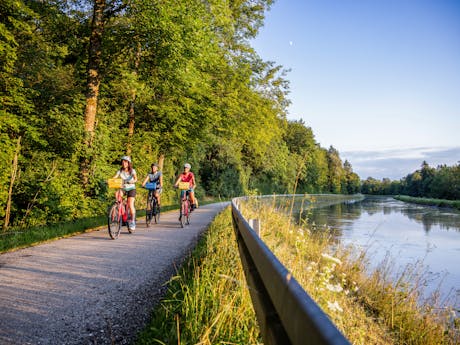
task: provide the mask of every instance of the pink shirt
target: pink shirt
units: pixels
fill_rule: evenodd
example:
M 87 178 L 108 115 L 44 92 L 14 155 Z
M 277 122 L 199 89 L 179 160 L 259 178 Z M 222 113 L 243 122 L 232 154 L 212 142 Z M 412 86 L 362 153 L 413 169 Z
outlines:
M 189 182 L 191 188 L 193 186 L 194 176 L 195 175 L 191 172 L 187 172 L 189 173 L 181 173 L 180 178 L 181 178 L 180 181 L 183 182 Z

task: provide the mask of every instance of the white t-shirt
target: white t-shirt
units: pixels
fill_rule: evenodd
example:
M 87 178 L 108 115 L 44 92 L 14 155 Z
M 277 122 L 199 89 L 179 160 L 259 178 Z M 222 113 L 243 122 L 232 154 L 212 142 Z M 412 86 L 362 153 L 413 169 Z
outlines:
M 132 169 L 131 175 L 130 173 L 123 170 L 118 170 L 116 174 L 115 178 L 118 178 L 119 177 L 123 179 L 123 190 L 128 191 L 135 189 L 135 182 L 131 182 L 131 180 L 133 180 L 136 173 L 135 169 Z

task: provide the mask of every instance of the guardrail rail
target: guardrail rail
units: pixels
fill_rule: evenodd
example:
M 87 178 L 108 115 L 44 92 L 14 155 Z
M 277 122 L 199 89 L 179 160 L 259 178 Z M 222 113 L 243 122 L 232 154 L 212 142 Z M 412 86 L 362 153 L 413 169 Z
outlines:
M 326 345 L 341 345 L 350 344 L 348 341 L 316 303 L 310 297 L 285 267 L 281 263 L 261 239 L 241 213 L 238 206 L 242 198 L 234 198 L 232 202 L 232 213 L 233 225 L 237 240 L 241 259 L 251 297 L 263 339 L 266 345 L 290 344 L 295 345 L 305 344 Z

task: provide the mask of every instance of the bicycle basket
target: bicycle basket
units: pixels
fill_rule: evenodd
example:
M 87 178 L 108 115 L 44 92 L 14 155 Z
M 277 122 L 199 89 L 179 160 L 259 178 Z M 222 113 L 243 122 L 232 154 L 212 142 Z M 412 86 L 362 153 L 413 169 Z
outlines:
M 108 179 L 108 187 L 111 188 L 121 188 L 123 184 L 123 180 L 119 178 L 115 178 L 111 179 Z
M 154 182 L 149 182 L 145 184 L 145 188 L 148 190 L 156 190 L 156 183 Z
M 190 189 L 190 183 L 188 182 L 179 182 L 178 188 L 182 190 L 186 190 Z

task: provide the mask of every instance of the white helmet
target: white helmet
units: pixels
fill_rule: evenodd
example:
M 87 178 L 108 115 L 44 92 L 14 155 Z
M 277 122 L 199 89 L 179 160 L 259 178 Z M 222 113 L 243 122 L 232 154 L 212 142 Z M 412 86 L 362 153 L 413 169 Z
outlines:
M 184 168 L 188 168 L 191 169 L 191 165 L 189 163 L 185 163 L 184 166 Z
M 125 156 L 121 157 L 122 162 L 124 160 L 130 162 L 131 162 L 131 158 L 128 156 Z

